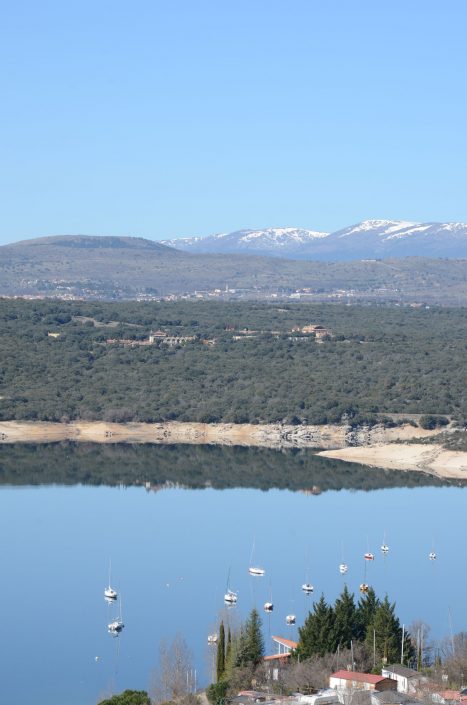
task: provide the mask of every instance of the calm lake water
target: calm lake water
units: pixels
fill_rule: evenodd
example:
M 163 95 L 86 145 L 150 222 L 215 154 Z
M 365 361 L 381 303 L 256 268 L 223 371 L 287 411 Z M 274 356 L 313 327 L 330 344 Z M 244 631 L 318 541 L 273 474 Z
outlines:
M 285 615 L 294 612 L 300 625 L 313 601 L 321 592 L 334 601 L 345 581 L 338 571 L 343 543 L 349 572 L 345 580 L 356 593 L 365 571 L 363 553 L 369 549 L 377 555 L 374 564 L 367 566 L 367 580 L 382 597 L 387 591 L 404 623 L 420 618 L 432 625 L 432 636 L 438 639 L 449 634 L 449 612 L 454 632 L 467 629 L 465 594 L 467 568 L 464 553 L 466 489 L 452 486 L 431 486 L 428 478 L 375 473 L 386 488 L 333 490 L 317 495 L 283 489 L 262 490 L 243 487 L 224 489 L 167 489 L 146 492 L 144 486 L 122 487 L 71 485 L 74 475 L 87 474 L 90 482 L 98 482 L 96 472 L 129 472 L 125 450 L 120 468 L 116 448 L 106 463 L 95 449 L 81 450 L 61 448 L 0 449 L 0 520 L 2 580 L 0 586 L 2 620 L 0 702 L 15 705 L 92 705 L 106 695 L 128 688 L 148 688 L 152 670 L 157 666 L 159 643 L 181 633 L 192 650 L 199 685 L 207 684 L 210 659 L 207 639 L 223 609 L 223 597 L 230 568 L 231 586 L 239 591 L 238 607 L 228 613 L 232 622 L 246 616 L 253 605 L 261 608 L 272 592 L 275 612 L 264 616 L 265 645 L 273 653 L 272 633 L 295 638 L 297 628 L 285 626 Z M 374 470 L 336 464 L 328 467 L 308 454 L 296 456 L 265 451 L 192 451 L 191 471 L 195 479 L 210 464 L 211 479 L 198 480 L 206 486 L 243 468 L 244 484 L 255 484 L 260 467 L 281 478 L 276 466 L 302 472 L 305 486 L 314 484 L 318 472 L 324 485 L 328 474 L 351 478 L 356 486 Z M 139 482 L 158 479 L 163 467 L 164 482 L 169 481 L 168 456 L 174 469 L 173 481 L 180 482 L 180 473 L 187 477 L 190 449 L 172 449 L 171 457 L 159 449 L 151 460 L 144 449 L 144 461 L 133 458 Z M 112 610 L 103 599 L 111 556 L 114 585 L 121 591 L 125 630 L 117 640 L 106 633 Z M 27 482 L 34 482 L 34 457 L 38 474 L 50 472 L 61 485 L 20 486 L 22 468 Z M 247 571 L 254 538 L 257 559 L 268 571 L 262 580 L 249 577 Z M 300 591 L 308 564 L 315 595 L 307 598 Z M 386 559 L 379 554 L 384 532 L 391 551 Z M 435 563 L 427 559 L 433 546 L 439 557 Z M 386 486 L 406 482 L 416 487 Z M 61 468 L 50 462 L 60 460 Z

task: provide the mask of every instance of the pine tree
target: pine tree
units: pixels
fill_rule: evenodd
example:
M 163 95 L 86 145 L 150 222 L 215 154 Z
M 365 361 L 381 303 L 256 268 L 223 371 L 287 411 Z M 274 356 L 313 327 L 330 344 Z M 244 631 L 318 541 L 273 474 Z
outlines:
M 355 638 L 361 641 L 365 640 L 367 636 L 368 628 L 373 624 L 376 611 L 380 605 L 380 601 L 377 597 L 373 588 L 369 588 L 368 592 L 359 600 L 358 607 L 356 613 L 356 621 Z M 373 638 L 373 631 L 371 631 L 371 638 Z
M 223 621 L 221 621 L 219 629 L 219 635 L 217 647 L 216 673 L 217 677 L 217 682 L 221 681 L 224 675 L 225 671 L 225 631 Z
M 346 585 L 342 593 L 335 603 L 334 608 L 334 619 L 332 652 L 338 647 L 350 648 L 352 639 L 356 639 L 358 635 L 357 621 L 356 618 L 357 611 L 354 600 L 354 595 L 349 592 Z
M 377 608 L 375 612 L 373 622 L 367 629 L 367 643 L 373 649 L 373 639 L 375 640 L 377 657 L 384 664 L 395 662 L 399 662 L 401 656 L 402 640 L 402 635 L 403 631 L 399 620 L 395 614 L 395 603 L 391 604 L 387 595 Z M 404 662 L 408 663 L 414 658 L 414 651 L 408 634 L 404 634 Z
M 304 624 L 299 630 L 299 642 L 297 650 L 297 654 L 302 658 L 309 658 L 316 654 L 322 656 L 330 652 L 334 651 L 334 641 L 333 637 L 334 623 L 334 612 L 331 606 L 327 604 L 323 594 L 320 599 L 313 607 L 313 612 L 309 612 Z
M 262 622 L 257 610 L 253 608 L 240 634 L 239 645 L 236 661 L 236 666 L 244 666 L 252 664 L 256 665 L 261 662 L 264 652 L 264 643 L 261 629 L 262 627 Z

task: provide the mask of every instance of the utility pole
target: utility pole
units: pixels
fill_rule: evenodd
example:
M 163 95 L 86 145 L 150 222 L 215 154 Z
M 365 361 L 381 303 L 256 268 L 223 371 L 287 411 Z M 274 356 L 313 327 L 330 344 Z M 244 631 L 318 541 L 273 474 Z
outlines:
M 402 630 L 402 635 L 401 654 L 401 665 L 403 665 L 404 659 L 404 649 L 405 631 L 405 625 L 403 625 Z

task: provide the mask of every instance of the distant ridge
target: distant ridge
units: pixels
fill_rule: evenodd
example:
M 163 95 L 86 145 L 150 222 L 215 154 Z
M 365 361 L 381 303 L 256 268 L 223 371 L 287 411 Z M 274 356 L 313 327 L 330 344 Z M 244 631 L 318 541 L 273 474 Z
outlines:
M 318 261 L 262 256 L 258 253 L 210 253 L 184 252 L 144 238 L 65 235 L 34 239 L 0 247 L 0 296 L 28 296 L 114 300 L 162 298 L 183 295 L 196 298 L 240 298 L 291 297 L 295 300 L 303 295 L 328 301 L 328 297 L 385 301 L 422 301 L 461 305 L 467 303 L 467 269 L 465 259 L 415 257 L 383 258 L 369 257 L 354 261 Z M 331 236 L 315 236 L 317 242 L 327 243 Z M 344 243 L 352 239 L 343 232 L 340 241 Z
M 288 258 L 310 260 L 345 261 L 363 259 L 413 256 L 459 258 L 467 258 L 467 223 L 420 223 L 392 220 L 366 220 L 332 233 L 293 227 L 237 230 L 231 233 L 222 233 L 204 237 L 191 237 L 160 241 L 164 244 L 186 252 L 221 253 L 246 253 Z
M 29 248 L 49 246 L 64 248 L 89 249 L 144 249 L 168 253 L 173 249 L 159 242 L 140 237 L 124 236 L 75 235 L 61 235 L 57 236 L 48 236 L 24 240 L 5 246 L 13 248 Z

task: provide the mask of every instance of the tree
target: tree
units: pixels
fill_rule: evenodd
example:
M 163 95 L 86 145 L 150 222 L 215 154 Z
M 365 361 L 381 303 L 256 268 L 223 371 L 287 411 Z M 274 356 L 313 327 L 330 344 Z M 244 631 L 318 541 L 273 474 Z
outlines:
M 159 648 L 160 654 L 158 668 L 152 673 L 152 681 L 151 696 L 152 700 L 155 705 L 166 701 L 179 699 L 188 694 L 189 690 L 189 685 L 187 682 L 187 672 L 191 672 L 192 668 L 192 658 L 191 653 L 183 637 L 178 633 L 170 645 L 162 641 Z
M 301 658 L 309 658 L 316 654 L 322 656 L 334 650 L 333 634 L 334 624 L 334 610 L 326 603 L 323 593 L 319 601 L 313 605 L 313 612 L 309 612 L 304 624 L 299 630 L 299 641 L 297 650 L 297 654 Z
M 359 640 L 365 640 L 368 628 L 373 624 L 375 614 L 380 604 L 379 600 L 376 596 L 375 592 L 373 588 L 369 588 L 368 592 L 359 600 L 356 616 L 356 622 L 357 626 L 356 633 L 356 638 Z
M 333 641 L 336 648 L 338 646 L 349 648 L 352 640 L 358 636 L 358 631 L 356 621 L 356 614 L 357 612 L 354 600 L 354 595 L 349 592 L 346 585 L 343 591 L 339 598 L 335 601 L 334 610 Z
M 227 691 L 228 687 L 228 683 L 225 681 L 221 681 L 214 684 L 209 685 L 206 691 L 206 695 L 209 702 L 213 705 L 221 705 L 224 701 Z
M 216 673 L 217 677 L 217 682 L 220 682 L 224 675 L 225 671 L 225 630 L 223 621 L 221 621 L 219 629 L 219 637 L 217 647 Z
M 98 705 L 150 705 L 150 700 L 147 692 L 145 691 L 126 690 L 122 693 L 114 696 L 109 699 L 102 700 Z
M 411 642 L 413 647 L 416 652 L 417 666 L 417 670 L 421 670 L 425 666 L 431 665 L 432 660 L 432 656 L 434 648 L 432 643 L 428 641 L 430 626 L 421 620 L 415 620 L 409 627 L 409 632 L 411 636 Z
M 251 612 L 249 617 L 243 627 L 240 634 L 238 650 L 236 661 L 236 666 L 256 665 L 260 663 L 264 654 L 264 643 L 261 629 L 262 627 L 262 622 L 258 612 L 255 607 Z
M 367 635 L 366 639 L 369 647 L 375 645 L 377 658 L 384 664 L 395 662 L 399 662 L 401 657 L 402 643 L 402 629 L 399 620 L 395 614 L 395 603 L 391 604 L 387 595 L 375 611 L 373 622 L 367 630 Z M 414 650 L 410 640 L 410 636 L 407 632 L 404 636 L 404 663 L 408 665 L 411 661 L 414 655 Z

